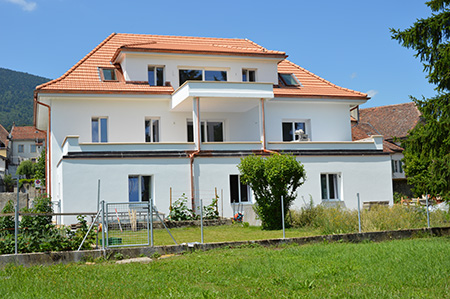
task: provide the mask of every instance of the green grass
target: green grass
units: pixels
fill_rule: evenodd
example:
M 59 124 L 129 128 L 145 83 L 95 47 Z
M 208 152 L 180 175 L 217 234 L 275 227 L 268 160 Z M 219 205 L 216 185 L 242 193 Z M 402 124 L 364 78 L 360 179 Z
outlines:
M 29 268 L 10 266 L 0 271 L 0 298 L 205 298 L 352 298 L 450 298 L 450 261 L 448 257 L 450 246 L 450 238 L 441 237 L 384 242 L 352 244 L 348 243 L 326 243 L 303 246 L 288 246 L 277 248 L 265 248 L 258 246 L 229 249 L 220 249 L 203 252 L 198 251 L 167 259 L 161 259 L 148 264 L 115 264 L 108 262 L 93 265 L 75 264 L 31 267 Z
M 261 227 L 257 227 L 251 226 L 245 227 L 241 224 L 233 224 L 235 225 L 214 226 L 204 227 L 204 243 L 219 242 L 257 240 L 282 238 L 283 234 L 281 230 L 271 231 L 261 230 Z M 184 243 L 197 242 L 201 242 L 201 231 L 200 227 L 185 227 L 183 228 L 173 228 L 169 230 L 178 244 Z M 129 232 L 131 231 L 110 230 L 109 237 L 121 238 L 123 243 L 128 245 L 135 244 L 142 244 L 147 242 L 147 231 Z M 310 236 L 321 234 L 318 229 L 306 228 L 292 228 L 286 230 L 286 238 Z M 170 245 L 175 244 L 165 229 L 154 229 L 154 246 L 165 245 Z

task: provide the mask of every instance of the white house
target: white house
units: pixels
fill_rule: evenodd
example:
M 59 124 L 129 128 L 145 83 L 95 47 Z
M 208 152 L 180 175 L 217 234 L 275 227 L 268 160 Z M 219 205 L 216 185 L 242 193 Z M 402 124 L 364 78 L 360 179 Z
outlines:
M 375 136 L 354 142 L 351 133 L 350 110 L 370 99 L 366 94 L 339 87 L 315 75 L 287 60 L 284 52 L 269 50 L 247 39 L 232 39 L 124 34 L 113 33 L 61 77 L 36 88 L 35 105 L 35 121 L 37 129 L 48 130 L 48 174 L 47 187 L 54 200 L 61 200 L 61 212 L 96 211 L 98 183 L 101 179 L 101 198 L 110 202 L 145 201 L 152 197 L 160 211 L 168 214 L 170 191 L 175 199 L 184 192 L 195 207 L 199 199 L 210 200 L 216 189 L 222 201 L 224 217 L 231 216 L 239 203 L 249 215 L 253 198 L 247 186 L 240 184 L 236 165 L 248 154 L 267 155 L 274 151 L 294 154 L 304 165 L 307 173 L 307 181 L 299 190 L 295 206 L 299 207 L 311 197 L 317 205 L 322 202 L 339 203 L 349 208 L 357 208 L 356 193 L 360 194 L 362 201 L 392 201 L 391 168 L 389 155 L 383 152 L 382 136 Z

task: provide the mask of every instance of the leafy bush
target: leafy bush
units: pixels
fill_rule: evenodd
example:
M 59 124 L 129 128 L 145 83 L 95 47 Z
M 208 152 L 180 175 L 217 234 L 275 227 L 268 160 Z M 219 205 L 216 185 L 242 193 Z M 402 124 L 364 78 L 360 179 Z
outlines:
M 218 209 L 217 206 L 218 200 L 218 196 L 214 198 L 213 197 L 211 204 L 203 207 L 203 218 L 206 219 L 218 219 L 219 217 Z
M 187 201 L 187 196 L 183 193 L 181 197 L 175 201 L 170 212 L 168 216 L 168 219 L 172 221 L 176 221 L 191 220 L 196 219 L 196 217 L 191 209 L 188 208 Z

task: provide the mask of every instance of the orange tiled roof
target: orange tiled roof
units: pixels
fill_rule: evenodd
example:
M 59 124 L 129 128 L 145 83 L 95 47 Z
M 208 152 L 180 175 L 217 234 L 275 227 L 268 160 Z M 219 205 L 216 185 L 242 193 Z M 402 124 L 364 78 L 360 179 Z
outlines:
M 8 138 L 9 134 L 7 130 L 0 124 L 0 148 L 3 147 L 7 147 L 9 142 Z
M 356 125 L 352 127 L 352 140 L 354 141 L 363 139 L 368 138 L 373 135 L 379 135 L 379 133 L 374 127 L 369 124 L 360 122 Z M 385 140 L 383 140 L 383 152 L 394 153 L 403 151 L 403 148 L 402 148 L 391 142 L 389 142 Z
M 190 37 L 130 34 L 119 34 L 113 33 L 76 64 L 61 77 L 41 85 L 36 88 L 38 92 L 61 93 L 128 93 L 161 94 L 171 95 L 174 90 L 172 86 L 150 86 L 145 82 L 126 82 L 123 77 L 119 64 L 112 65 L 113 61 L 121 51 L 142 51 L 188 53 L 199 53 L 221 55 L 257 56 L 286 58 L 285 52 L 269 50 L 247 39 L 233 39 Z M 311 73 L 289 61 L 283 59 L 278 66 L 279 72 L 294 73 L 301 83 L 303 87 L 279 87 L 273 89 L 276 97 L 327 97 L 368 99 L 366 94 L 339 87 Z M 98 67 L 113 67 L 117 69 L 118 80 L 102 82 L 99 77 Z
M 46 138 L 46 133 L 36 130 L 36 128 L 32 126 L 13 126 L 12 131 L 11 129 L 12 140 L 34 140 L 38 139 L 41 140 Z

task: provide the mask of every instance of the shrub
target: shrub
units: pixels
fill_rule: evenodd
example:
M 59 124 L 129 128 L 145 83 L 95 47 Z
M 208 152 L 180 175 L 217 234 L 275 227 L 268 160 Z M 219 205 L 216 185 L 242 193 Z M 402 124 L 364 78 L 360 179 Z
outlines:
M 203 218 L 206 219 L 218 219 L 219 217 L 219 215 L 217 207 L 218 200 L 218 196 L 216 196 L 216 197 L 212 199 L 212 201 L 210 205 L 203 206 Z
M 192 210 L 188 208 L 187 201 L 187 196 L 183 193 L 181 197 L 175 201 L 169 214 L 168 217 L 169 220 L 173 221 L 192 220 L 196 218 Z

